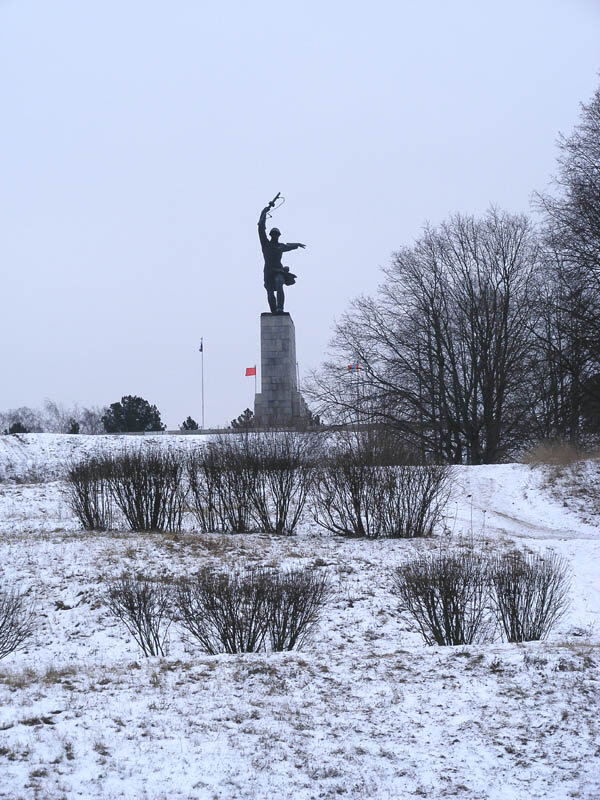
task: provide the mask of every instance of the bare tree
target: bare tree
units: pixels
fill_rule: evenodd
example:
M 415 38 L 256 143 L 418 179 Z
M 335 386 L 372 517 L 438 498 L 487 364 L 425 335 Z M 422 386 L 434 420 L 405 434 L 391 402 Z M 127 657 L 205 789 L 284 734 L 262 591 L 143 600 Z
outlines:
M 44 429 L 49 432 L 62 433 L 68 433 L 74 421 L 76 422 L 80 414 L 80 411 L 77 405 L 70 409 L 63 405 L 46 397 L 44 402 L 43 415 L 43 419 Z
M 0 412 L 0 430 L 8 429 L 13 423 L 20 423 L 30 432 L 37 432 L 70 433 L 76 425 L 80 433 L 89 434 L 105 433 L 102 418 L 107 408 L 97 407 L 92 407 L 80 409 L 76 403 L 73 407 L 67 407 L 50 399 L 46 399 L 42 410 L 26 407 Z
M 380 421 L 401 430 L 423 454 L 454 463 L 492 463 L 505 455 L 518 440 L 528 412 L 527 377 L 532 365 L 532 316 L 535 310 L 533 276 L 538 263 L 538 244 L 531 224 L 525 216 L 511 215 L 492 208 L 482 220 L 457 215 L 437 228 L 428 228 L 414 246 L 397 251 L 376 297 L 359 297 L 337 327 L 332 346 L 336 355 L 313 380 L 311 394 L 323 411 L 334 409 L 342 419 L 366 422 Z M 356 385 L 339 368 L 349 361 L 359 363 Z
M 561 404 L 554 423 L 553 435 L 567 435 L 574 441 L 585 431 L 600 431 L 600 290 L 600 88 L 588 104 L 583 104 L 580 122 L 569 136 L 561 135 L 558 142 L 559 152 L 557 176 L 553 180 L 554 190 L 552 194 L 536 194 L 535 204 L 544 216 L 547 275 L 550 289 L 545 298 L 545 311 L 548 322 L 544 341 L 551 391 L 556 390 L 556 376 L 560 381 Z
M 558 142 L 560 154 L 558 160 L 558 172 L 553 181 L 555 194 L 536 194 L 537 206 L 545 213 L 550 239 L 569 264 L 578 269 L 584 268 L 595 291 L 600 288 L 600 87 L 590 102 L 582 105 L 581 119 L 570 136 L 560 135 Z
M 14 409 L 9 409 L 8 411 L 0 413 L 0 431 L 7 432 L 13 425 L 17 424 L 23 427 L 29 432 L 34 433 L 44 431 L 44 422 L 39 411 L 28 407 L 22 407 Z
M 83 434 L 101 434 L 105 432 L 104 428 L 103 417 L 106 415 L 107 407 L 101 406 L 84 407 L 81 411 L 80 415 L 76 418 L 80 426 L 80 432 Z

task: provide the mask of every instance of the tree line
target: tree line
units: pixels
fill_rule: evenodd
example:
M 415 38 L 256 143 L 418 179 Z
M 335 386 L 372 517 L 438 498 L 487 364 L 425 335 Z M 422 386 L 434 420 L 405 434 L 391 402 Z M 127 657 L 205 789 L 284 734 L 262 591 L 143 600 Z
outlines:
M 539 439 L 566 439 L 578 444 L 600 432 L 600 88 L 589 104 L 582 105 L 581 119 L 570 136 L 560 136 L 558 166 L 552 193 L 534 195 L 534 206 L 542 221 L 536 226 L 529 217 L 491 207 L 482 218 L 456 214 L 438 226 L 427 226 L 414 245 L 403 247 L 394 254 L 375 297 L 357 297 L 334 329 L 330 359 L 311 377 L 310 396 L 328 421 L 382 424 L 396 429 L 423 456 L 450 463 L 484 464 L 512 457 L 522 448 Z M 344 365 L 358 363 L 358 370 L 349 374 Z
M 23 407 L 0 413 L 0 430 L 5 434 L 48 432 L 74 434 L 93 434 L 127 432 L 161 432 L 167 427 L 162 423 L 160 410 L 145 399 L 134 395 L 125 395 L 121 399 L 107 407 L 66 407 L 47 399 L 42 409 Z M 198 423 L 189 415 L 180 425 L 180 429 L 186 431 L 199 429 Z

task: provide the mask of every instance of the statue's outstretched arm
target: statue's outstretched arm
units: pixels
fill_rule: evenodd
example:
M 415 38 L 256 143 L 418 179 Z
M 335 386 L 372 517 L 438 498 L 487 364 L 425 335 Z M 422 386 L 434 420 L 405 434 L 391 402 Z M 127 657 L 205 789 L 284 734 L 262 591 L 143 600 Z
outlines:
M 305 249 L 306 245 L 301 243 L 289 243 L 283 244 L 283 242 L 280 246 L 280 249 L 284 252 L 290 251 L 299 248 Z

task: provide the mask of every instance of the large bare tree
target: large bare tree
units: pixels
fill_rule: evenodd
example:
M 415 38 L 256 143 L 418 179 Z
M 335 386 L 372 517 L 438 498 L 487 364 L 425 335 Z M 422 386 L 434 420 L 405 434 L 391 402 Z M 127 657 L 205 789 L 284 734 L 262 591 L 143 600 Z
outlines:
M 332 344 L 333 358 L 313 377 L 312 398 L 319 401 L 323 412 L 354 420 L 384 422 L 402 431 L 426 455 L 454 463 L 490 463 L 501 459 L 522 437 L 530 407 L 528 372 L 535 362 L 532 332 L 534 308 L 534 274 L 538 261 L 538 244 L 529 219 L 492 209 L 481 219 L 457 215 L 438 227 L 428 227 L 415 245 L 397 251 L 376 296 L 358 298 L 337 326 Z M 344 364 L 358 362 L 359 373 L 346 374 Z
M 577 440 L 583 432 L 600 430 L 600 88 L 588 104 L 582 104 L 581 120 L 570 136 L 561 136 L 558 141 L 559 153 L 557 174 L 553 181 L 555 191 L 551 194 L 536 194 L 536 205 L 544 216 L 548 291 L 546 299 L 545 317 L 548 321 L 545 342 L 548 366 L 546 372 L 550 395 L 562 394 L 562 404 L 558 410 L 552 435 L 565 434 Z

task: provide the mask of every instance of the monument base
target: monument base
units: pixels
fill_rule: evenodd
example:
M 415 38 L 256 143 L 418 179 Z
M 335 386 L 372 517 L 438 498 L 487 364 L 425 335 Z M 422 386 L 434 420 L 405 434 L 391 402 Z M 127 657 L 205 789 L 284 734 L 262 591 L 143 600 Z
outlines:
M 280 314 L 261 313 L 261 392 L 256 394 L 254 412 L 256 426 L 261 427 L 283 427 L 300 428 L 307 425 L 309 418 L 309 410 L 298 389 L 295 335 L 294 323 L 289 313 L 285 312 Z

